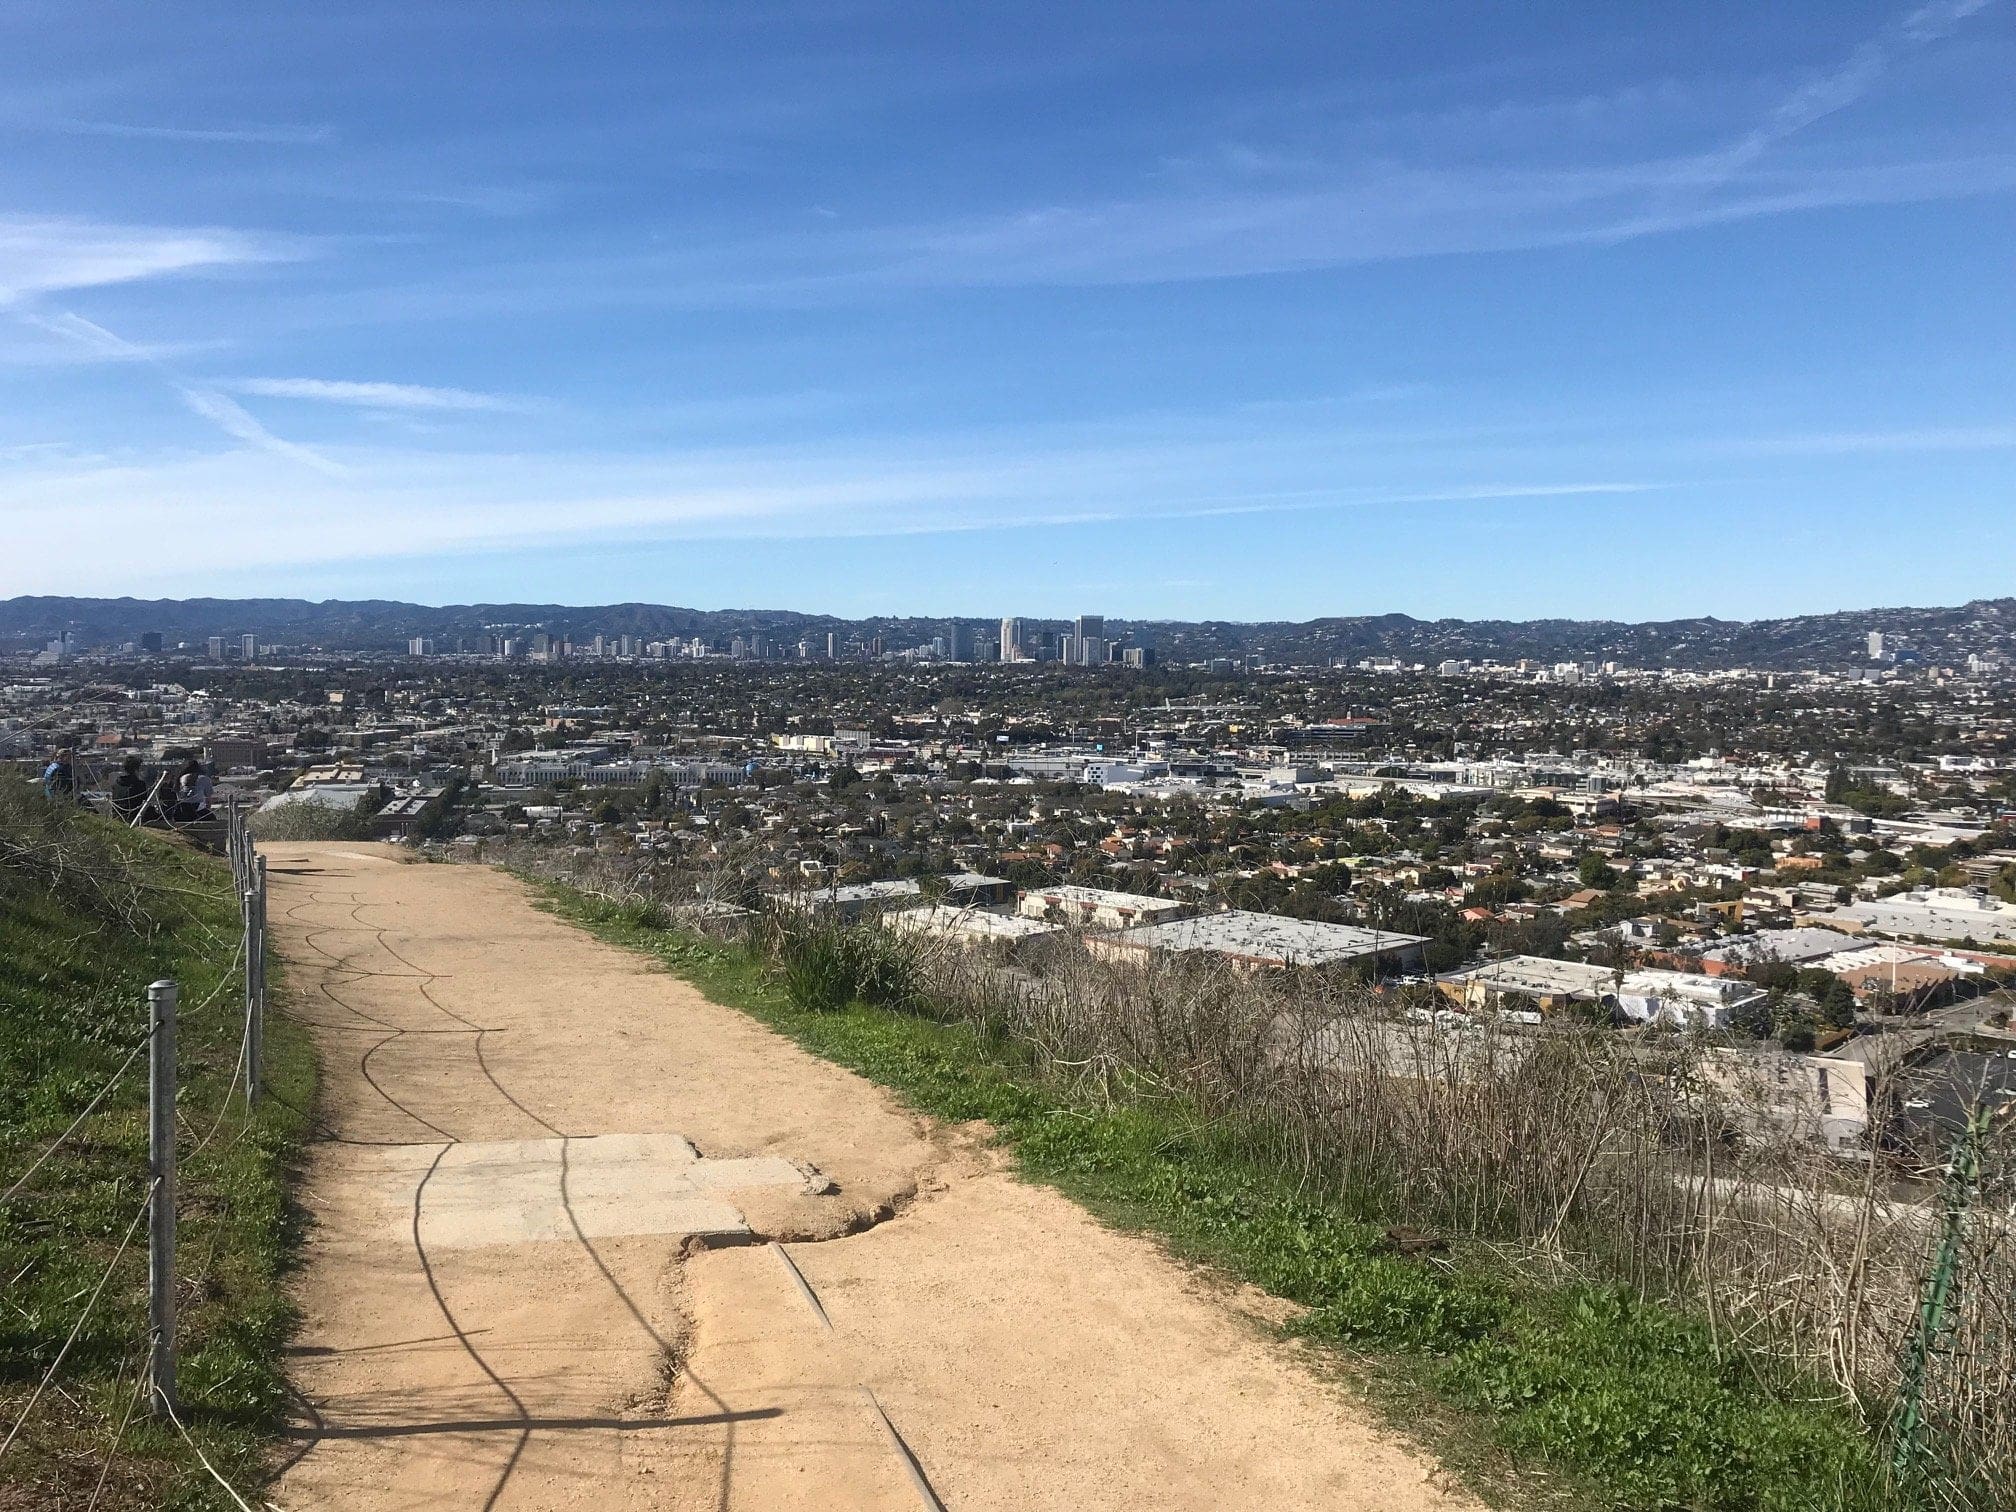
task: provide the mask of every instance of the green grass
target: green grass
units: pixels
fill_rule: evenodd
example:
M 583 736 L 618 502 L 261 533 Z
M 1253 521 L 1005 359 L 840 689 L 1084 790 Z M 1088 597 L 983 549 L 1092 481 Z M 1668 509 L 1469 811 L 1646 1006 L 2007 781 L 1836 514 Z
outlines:
M 1448 1255 L 1414 1259 L 1389 1252 L 1376 1216 L 1305 1195 L 1226 1123 L 1208 1124 L 1169 1099 L 1090 1100 L 1044 1074 L 1012 1045 L 985 1042 L 968 1026 L 859 1003 L 831 1012 L 795 1009 L 781 974 L 745 950 L 656 927 L 649 917 L 545 883 L 537 884 L 553 910 L 614 943 L 648 953 L 718 1001 L 744 1010 L 814 1052 L 895 1091 L 917 1110 L 948 1121 L 987 1120 L 1028 1177 L 1058 1187 L 1110 1222 L 1154 1232 L 1179 1254 L 1214 1266 L 1305 1308 L 1295 1326 L 1490 1499 L 1609 1508 L 1792 1512 L 1892 1507 L 1875 1444 L 1854 1414 L 1816 1388 L 1716 1346 L 1705 1327 L 1678 1311 L 1611 1290 L 1526 1277 L 1491 1252 L 1456 1244 Z
M 258 1485 L 285 1404 L 280 1352 L 293 1321 L 279 1283 L 296 1241 L 286 1179 L 305 1121 L 270 1097 L 248 1120 L 238 1094 L 225 1104 L 237 1057 L 243 1003 L 236 960 L 239 919 L 228 867 L 158 836 L 123 829 L 77 811 L 50 811 L 36 797 L 0 796 L 0 1004 L 0 1190 L 4 1190 L 83 1108 L 146 1033 L 145 984 L 163 976 L 179 981 L 179 1321 L 181 1417 L 213 1464 L 247 1495 Z M 0 1438 L 12 1427 L 107 1266 L 147 1190 L 146 1056 L 142 1056 L 98 1110 L 13 1200 L 0 1205 Z M 0 1466 L 0 1506 L 84 1507 L 104 1471 L 101 1507 L 190 1509 L 233 1506 L 172 1427 L 138 1417 L 119 1435 L 138 1380 L 146 1335 L 146 1228 L 142 1223 L 64 1364 Z M 308 1107 L 314 1080 L 313 1052 L 300 1028 L 275 1016 L 268 1025 L 266 1084 L 296 1107 Z

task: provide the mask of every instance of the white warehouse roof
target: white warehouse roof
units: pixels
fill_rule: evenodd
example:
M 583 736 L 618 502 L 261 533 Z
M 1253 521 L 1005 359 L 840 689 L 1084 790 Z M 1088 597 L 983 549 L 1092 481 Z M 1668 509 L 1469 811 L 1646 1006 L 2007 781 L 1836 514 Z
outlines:
M 1262 913 L 1234 910 L 1192 918 L 1143 926 L 1103 937 L 1108 945 L 1176 953 L 1211 952 L 1247 960 L 1290 965 L 1324 965 L 1371 958 L 1425 944 L 1424 937 Z

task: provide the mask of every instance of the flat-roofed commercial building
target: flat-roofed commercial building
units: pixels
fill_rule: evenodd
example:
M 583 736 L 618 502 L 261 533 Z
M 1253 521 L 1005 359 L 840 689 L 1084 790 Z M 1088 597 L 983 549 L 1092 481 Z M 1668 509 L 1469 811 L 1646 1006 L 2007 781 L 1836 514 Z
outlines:
M 897 908 L 911 908 L 925 902 L 926 883 L 913 877 L 812 888 L 799 892 L 772 895 L 778 907 L 849 921 Z M 976 873 L 955 873 L 938 880 L 939 901 L 954 908 L 984 909 L 1001 905 L 1012 898 L 1015 890 L 1013 882 Z
M 771 901 L 779 908 L 849 921 L 893 908 L 913 906 L 922 900 L 922 887 L 915 878 L 908 878 L 811 888 L 802 891 L 772 895 Z
M 1854 936 L 1835 929 L 1801 927 L 1763 930 L 1726 941 L 1701 953 L 1700 961 L 1703 971 L 1712 976 L 1743 972 L 1755 967 L 1775 964 L 1802 965 L 1856 945 Z
M 1016 901 L 1017 885 L 1010 880 L 972 872 L 962 872 L 944 875 L 939 893 L 941 901 L 956 907 L 969 908 L 1006 909 Z
M 2016 906 L 1962 889 L 1941 888 L 1896 895 L 1845 906 L 1817 922 L 1843 928 L 1886 936 L 1962 942 L 1983 946 L 2016 946 Z
M 1151 924 L 1089 939 L 1086 945 L 1096 954 L 1115 960 L 1201 955 L 1212 955 L 1246 969 L 1279 969 L 1375 964 L 1401 969 L 1419 969 L 1425 937 L 1247 911 L 1233 910 L 1162 923 Z
M 1038 919 L 942 904 L 900 909 L 885 915 L 882 922 L 900 932 L 950 940 L 967 945 L 996 945 L 1010 947 L 1059 932 L 1057 926 Z
M 1766 996 L 1764 990 L 1737 978 L 1658 969 L 1620 971 L 1590 964 L 1530 956 L 1515 956 L 1438 976 L 1437 987 L 1448 998 L 1467 1007 L 1533 1007 L 1545 1015 L 1575 1003 L 1601 1004 L 1632 1022 L 1725 1026 L 1731 1010 Z
M 1109 931 L 1120 931 L 1144 924 L 1168 922 L 1187 917 L 1195 912 L 1195 905 L 1181 901 L 1120 891 L 1065 884 L 1024 890 L 1016 911 L 1026 918 L 1045 920 L 1062 926 Z

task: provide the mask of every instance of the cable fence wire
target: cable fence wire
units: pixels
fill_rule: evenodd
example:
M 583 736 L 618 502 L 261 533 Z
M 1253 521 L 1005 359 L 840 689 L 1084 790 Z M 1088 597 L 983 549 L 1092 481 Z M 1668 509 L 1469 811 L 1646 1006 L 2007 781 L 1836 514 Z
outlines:
M 164 1397 L 160 1399 L 167 1416 L 206 1472 L 244 1512 L 255 1512 L 254 1508 L 245 1499 L 217 1469 L 191 1435 L 176 1410 L 173 1402 Z
M 14 1197 L 49 1159 L 72 1138 L 106 1098 L 121 1082 L 133 1065 L 151 1044 L 151 1036 L 134 1046 L 120 1066 L 66 1129 L 51 1142 L 21 1175 L 0 1196 L 1 1203 Z
M 118 1427 L 107 1448 L 85 1512 L 93 1512 L 104 1492 L 119 1451 L 124 1442 L 148 1379 L 148 1362 L 146 1352 L 142 1351 L 137 1358 L 133 1388 L 127 1398 L 126 1405 Z
M 143 1223 L 154 1216 L 156 1251 L 165 1241 L 165 1268 L 149 1253 L 150 1324 L 143 1330 L 134 1381 L 106 1445 L 85 1508 L 90 1512 L 105 1496 L 143 1398 L 170 1421 L 206 1475 L 244 1512 L 252 1512 L 252 1504 L 227 1480 L 189 1430 L 172 1392 L 174 1336 L 171 1310 L 157 1311 L 154 1299 L 174 1294 L 174 1147 L 187 1141 L 190 1158 L 209 1148 L 229 1114 L 234 1097 L 258 1074 L 247 1047 L 257 1043 L 249 1034 L 240 1040 L 237 1059 L 213 1121 L 199 1138 L 179 1115 L 173 1063 L 154 1067 L 167 1080 L 150 1082 L 153 1127 L 145 1194 L 123 1228 L 110 1257 L 85 1294 L 81 1309 L 0 1441 L 0 1458 L 14 1450 L 52 1390 L 75 1403 L 58 1378 L 106 1299 Z M 177 1009 L 173 982 L 158 982 L 149 991 L 149 1028 L 138 1043 L 125 1048 L 118 1064 L 69 1122 L 0 1192 L 0 1205 L 21 1196 L 60 1153 L 76 1144 L 93 1119 L 122 1106 L 114 1098 L 150 1050 L 171 1063 L 175 1056 L 170 1026 L 211 1009 L 235 983 L 245 989 L 247 1023 L 263 1009 L 263 973 L 248 968 L 249 952 L 264 940 L 262 895 L 242 910 L 238 938 L 204 999 Z M 0 837 L 0 862 L 31 858 L 50 885 L 82 889 L 92 901 L 112 903 L 111 917 L 130 921 L 136 918 L 119 879 L 71 859 L 63 849 L 34 845 L 32 836 Z M 234 795 L 224 807 L 222 849 L 231 869 L 234 894 L 244 901 L 249 889 L 263 890 L 245 814 Z M 149 884 L 152 891 L 183 892 L 189 889 Z M 124 1391 L 123 1371 L 112 1390 Z M 165 1358 L 166 1376 L 155 1368 Z
M 0 1446 L 0 1458 L 4 1456 L 17 1439 L 95 1309 L 120 1261 L 125 1254 L 141 1222 L 147 1215 L 160 1187 L 158 1179 L 149 1183 L 147 1193 L 128 1225 L 112 1258 L 100 1276 L 79 1316 L 55 1357 L 43 1373 L 28 1401 Z

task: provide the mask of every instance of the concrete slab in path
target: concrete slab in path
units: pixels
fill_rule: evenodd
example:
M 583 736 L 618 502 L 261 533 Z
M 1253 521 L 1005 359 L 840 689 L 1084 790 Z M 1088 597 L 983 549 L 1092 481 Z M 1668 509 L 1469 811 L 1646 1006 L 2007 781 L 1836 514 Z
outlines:
M 715 1243 L 747 1242 L 752 1236 L 744 1215 L 724 1194 L 763 1189 L 808 1189 L 807 1173 L 781 1156 L 703 1160 L 682 1135 L 648 1133 L 386 1147 L 357 1152 L 350 1169 L 378 1191 L 387 1227 L 406 1235 L 413 1224 L 415 1181 L 425 1176 L 422 1236 L 429 1249 L 456 1249 L 648 1235 L 701 1237 Z

